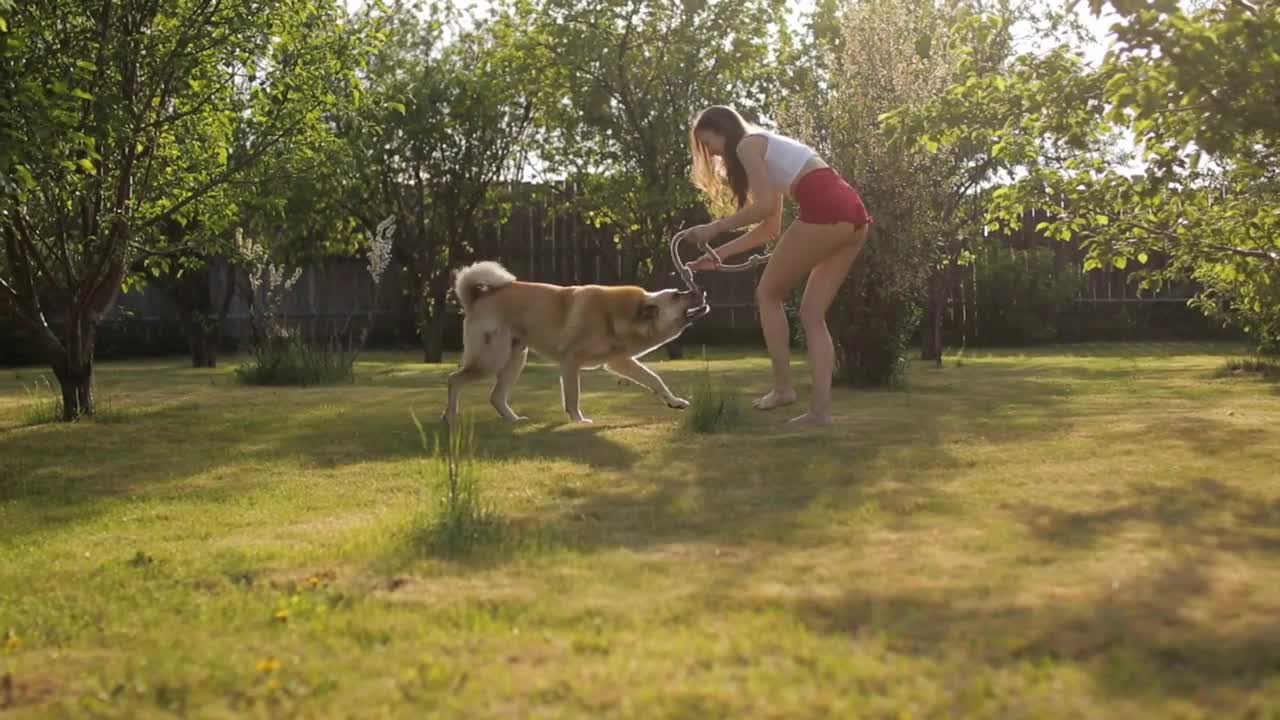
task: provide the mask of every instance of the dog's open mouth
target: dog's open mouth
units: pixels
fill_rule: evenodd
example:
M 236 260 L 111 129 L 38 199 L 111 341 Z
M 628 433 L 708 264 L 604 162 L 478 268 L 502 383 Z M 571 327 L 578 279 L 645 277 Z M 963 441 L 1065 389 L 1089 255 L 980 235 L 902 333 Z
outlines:
M 702 317 L 706 315 L 710 312 L 710 306 L 704 303 L 704 304 L 686 310 L 685 315 L 686 320 L 694 320 Z

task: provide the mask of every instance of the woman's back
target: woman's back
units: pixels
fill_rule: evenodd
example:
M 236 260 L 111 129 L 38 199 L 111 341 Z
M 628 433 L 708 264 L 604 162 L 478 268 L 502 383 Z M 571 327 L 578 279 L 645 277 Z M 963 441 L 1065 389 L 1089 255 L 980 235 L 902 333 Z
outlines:
M 810 146 L 787 136 L 771 131 L 762 129 L 751 132 L 743 137 L 761 136 L 766 139 L 767 145 L 765 160 L 771 182 L 781 191 L 786 192 L 795 179 L 810 160 L 817 157 L 817 153 Z

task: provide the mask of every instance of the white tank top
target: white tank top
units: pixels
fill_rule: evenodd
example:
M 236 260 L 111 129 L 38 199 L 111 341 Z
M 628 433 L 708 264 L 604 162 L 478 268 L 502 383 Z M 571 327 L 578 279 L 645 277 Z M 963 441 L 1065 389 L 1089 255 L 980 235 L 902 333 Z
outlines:
M 769 178 L 779 192 L 786 193 L 804 165 L 812 158 L 817 156 L 817 152 L 807 145 L 794 139 L 766 130 L 760 130 L 743 136 L 759 135 L 766 138 L 767 145 L 765 155 L 765 160 Z

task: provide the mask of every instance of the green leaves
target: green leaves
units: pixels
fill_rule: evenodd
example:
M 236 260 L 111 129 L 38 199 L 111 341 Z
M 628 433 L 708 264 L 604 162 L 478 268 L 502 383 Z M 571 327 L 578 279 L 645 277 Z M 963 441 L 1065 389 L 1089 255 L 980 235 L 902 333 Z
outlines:
M 810 48 L 798 48 L 776 28 L 785 4 L 778 0 L 692 3 L 681 0 L 598 0 L 589 4 L 567 0 L 539 0 L 535 5 L 529 45 L 523 51 L 542 59 L 546 71 L 531 80 L 538 110 L 539 158 L 554 176 L 568 178 L 583 187 L 574 200 L 574 210 L 618 223 L 631 252 L 641 258 L 635 266 L 644 269 L 644 259 L 664 257 L 665 245 L 680 223 L 701 213 L 701 202 L 689 180 L 688 122 L 704 106 L 728 102 L 750 118 L 774 111 L 766 102 L 781 94 L 774 89 L 789 83 L 798 91 L 809 86 L 811 66 L 796 56 Z M 771 50 L 788 57 L 784 62 L 770 57 Z
M 1150 270 L 1158 281 L 1190 280 L 1200 283 L 1203 297 L 1215 299 L 1199 305 L 1253 331 L 1261 342 L 1280 344 L 1280 256 L 1272 255 L 1280 241 L 1280 216 L 1266 211 L 1280 206 L 1280 180 L 1273 171 L 1280 158 L 1280 116 L 1274 109 L 1280 90 L 1280 54 L 1263 50 L 1280 46 L 1280 26 L 1273 13 L 1244 13 L 1238 4 L 1211 3 L 1194 12 L 1185 12 L 1175 3 L 1147 4 L 1112 2 L 1125 21 L 1116 25 L 1117 43 L 1098 71 L 1087 70 L 1069 46 L 983 68 L 966 59 L 948 88 L 922 107 L 894 109 L 885 126 L 903 145 L 952 156 L 969 166 L 974 177 L 1011 177 L 985 197 L 985 222 L 998 226 L 1026 208 L 1048 211 L 1052 217 L 1037 227 L 1050 238 L 1079 240 L 1088 253 L 1085 269 L 1128 268 L 1131 260 L 1146 266 L 1157 253 L 1168 261 Z M 1136 180 L 1116 168 L 1110 140 L 1121 129 L 1137 139 L 1148 167 Z M 949 175 L 939 167 L 925 186 L 945 186 Z M 977 49 L 962 52 L 965 58 L 977 58 Z
M 34 289 L 21 300 L 35 308 L 50 289 L 78 299 L 86 316 L 97 316 L 114 300 L 114 288 L 141 280 L 130 271 L 150 268 L 163 272 L 189 267 L 221 252 L 233 225 L 260 210 L 277 211 L 285 176 L 302 170 L 296 159 L 321 157 L 318 148 L 333 137 L 334 108 L 349 99 L 358 40 L 335 21 L 343 12 L 337 0 L 303 3 L 286 0 L 227 0 L 210 4 L 163 0 L 108 14 L 90 0 L 24 3 L 4 12 L 10 33 L 0 38 L 0 181 L 5 209 L 19 209 L 39 256 L 28 264 L 0 258 L 0 274 L 10 281 L 15 267 L 35 268 L 17 287 Z M 13 224 L 17 213 L 0 211 L 0 224 Z
M 20 163 L 12 166 L 12 170 L 18 180 L 25 189 L 32 190 L 39 186 L 29 168 Z

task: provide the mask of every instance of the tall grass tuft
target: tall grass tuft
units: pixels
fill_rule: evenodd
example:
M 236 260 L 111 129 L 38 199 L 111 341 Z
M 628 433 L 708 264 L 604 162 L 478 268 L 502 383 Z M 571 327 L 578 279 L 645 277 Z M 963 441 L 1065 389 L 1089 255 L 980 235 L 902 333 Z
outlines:
M 31 426 L 61 421 L 63 406 L 61 393 L 55 390 L 44 375 L 40 375 L 31 386 L 23 385 L 26 398 L 23 420 L 24 425 Z
M 418 431 L 423 448 L 432 458 L 430 477 L 434 492 L 434 504 L 427 510 L 420 529 L 423 550 L 450 556 L 464 555 L 479 548 L 499 545 L 504 541 L 505 527 L 498 513 L 483 497 L 481 481 L 483 477 L 475 457 L 474 425 L 468 416 L 463 416 L 455 423 L 445 426 L 443 441 L 438 431 L 429 446 L 425 428 L 411 410 L 411 416 Z
M 704 345 L 703 350 L 703 369 L 695 381 L 690 400 L 690 406 L 684 417 L 685 428 L 693 432 L 703 434 L 711 434 L 731 431 L 740 424 L 744 413 L 742 397 L 728 387 L 726 383 L 712 374 Z

